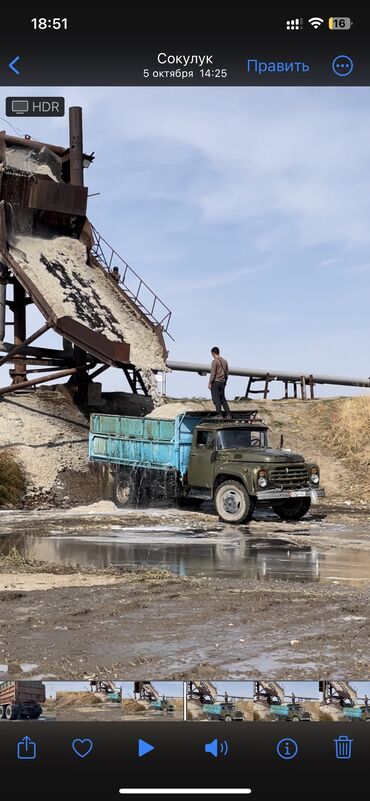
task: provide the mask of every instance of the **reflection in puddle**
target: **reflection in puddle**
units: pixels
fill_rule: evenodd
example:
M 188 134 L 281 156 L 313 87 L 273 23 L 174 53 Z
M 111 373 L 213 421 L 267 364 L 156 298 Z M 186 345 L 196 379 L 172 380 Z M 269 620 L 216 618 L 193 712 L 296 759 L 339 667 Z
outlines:
M 86 568 L 105 568 L 111 565 L 130 569 L 141 568 L 159 568 L 166 569 L 177 575 L 204 575 L 208 577 L 227 577 L 253 579 L 264 581 L 273 580 L 312 582 L 345 582 L 356 586 L 360 581 L 370 581 L 370 553 L 348 548 L 330 550 L 324 553 L 316 547 L 305 546 L 282 539 L 252 538 L 236 528 L 226 529 L 221 533 L 213 530 L 206 532 L 193 529 L 184 530 L 158 527 L 149 528 L 119 528 L 115 525 L 104 534 L 91 532 L 87 535 L 55 535 L 51 536 L 11 535 L 0 541 L 0 554 L 5 555 L 15 550 L 24 557 L 60 564 L 80 565 Z M 32 671 L 32 666 L 23 666 L 23 672 Z

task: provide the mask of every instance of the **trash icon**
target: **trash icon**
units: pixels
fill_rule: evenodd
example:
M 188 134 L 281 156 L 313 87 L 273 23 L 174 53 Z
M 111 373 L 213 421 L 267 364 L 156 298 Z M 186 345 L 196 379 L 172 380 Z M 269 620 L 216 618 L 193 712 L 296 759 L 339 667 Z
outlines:
M 350 759 L 352 755 L 352 746 L 353 740 L 345 736 L 341 736 L 334 740 L 336 751 L 336 759 Z

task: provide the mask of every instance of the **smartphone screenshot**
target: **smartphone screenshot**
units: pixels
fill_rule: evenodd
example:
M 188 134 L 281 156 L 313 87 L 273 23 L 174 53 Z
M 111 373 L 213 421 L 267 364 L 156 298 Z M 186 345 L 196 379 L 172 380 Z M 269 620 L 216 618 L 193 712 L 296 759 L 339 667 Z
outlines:
M 105 799 L 161 796 L 245 796 L 265 800 L 282 791 L 286 799 L 295 799 L 303 786 L 319 799 L 364 789 L 370 738 L 369 598 L 370 594 L 370 363 L 368 358 L 370 278 L 369 15 L 364 13 L 305 15 L 263 10 L 204 13 L 181 9 L 136 14 L 108 2 L 101 8 L 52 9 L 39 16 L 32 7 L 3 11 L 0 79 L 0 743 L 7 767 L 2 788 L 24 795 L 35 787 L 38 798 Z

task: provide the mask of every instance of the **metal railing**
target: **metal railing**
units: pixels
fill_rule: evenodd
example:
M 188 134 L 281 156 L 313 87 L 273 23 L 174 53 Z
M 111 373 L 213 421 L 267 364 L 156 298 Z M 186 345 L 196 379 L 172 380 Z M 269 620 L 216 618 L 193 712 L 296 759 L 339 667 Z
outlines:
M 155 324 L 159 324 L 164 332 L 173 339 L 168 330 L 172 316 L 172 312 L 166 305 L 141 278 L 136 272 L 109 244 L 93 226 L 91 225 L 94 241 L 91 253 L 109 273 L 113 273 L 113 267 L 118 268 L 119 278 L 118 284 L 121 284 L 125 292 L 128 296 L 143 313 Z

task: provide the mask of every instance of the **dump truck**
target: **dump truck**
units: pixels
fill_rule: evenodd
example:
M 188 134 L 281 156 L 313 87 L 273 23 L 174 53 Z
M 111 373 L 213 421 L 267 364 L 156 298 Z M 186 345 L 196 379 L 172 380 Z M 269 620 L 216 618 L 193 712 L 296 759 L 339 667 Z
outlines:
M 282 720 L 286 722 L 311 722 L 311 714 L 305 710 L 301 704 L 297 703 L 288 703 L 290 704 L 270 705 L 270 713 L 274 716 L 275 720 Z
M 165 712 L 174 712 L 174 706 L 167 697 L 163 697 L 159 699 L 150 702 L 150 708 L 153 709 Z
M 270 448 L 268 441 L 268 427 L 258 416 L 257 410 L 231 413 L 230 419 L 220 419 L 209 413 L 188 412 L 177 415 L 174 419 L 93 414 L 90 419 L 89 454 L 91 460 L 101 464 L 110 464 L 114 478 L 114 500 L 118 506 L 146 505 L 153 499 L 199 502 L 213 500 L 220 520 L 226 523 L 243 523 L 252 517 L 256 504 L 270 505 L 282 520 L 299 520 L 308 512 L 312 500 L 325 496 L 325 491 L 320 486 L 320 472 L 317 463 L 306 462 L 303 456 L 287 450 Z
M 343 707 L 343 716 L 349 720 L 370 722 L 370 709 L 365 705 L 359 705 L 361 706 L 349 707 Z
M 244 721 L 244 713 L 237 709 L 236 705 L 232 702 L 220 702 L 222 703 L 204 704 L 201 710 L 206 713 L 209 720 L 217 720 L 225 722 L 240 721 Z
M 45 690 L 45 685 L 40 681 L 6 681 L 0 683 L 0 715 L 2 719 L 12 720 L 27 719 L 38 719 L 42 713 L 42 704 L 46 701 Z

